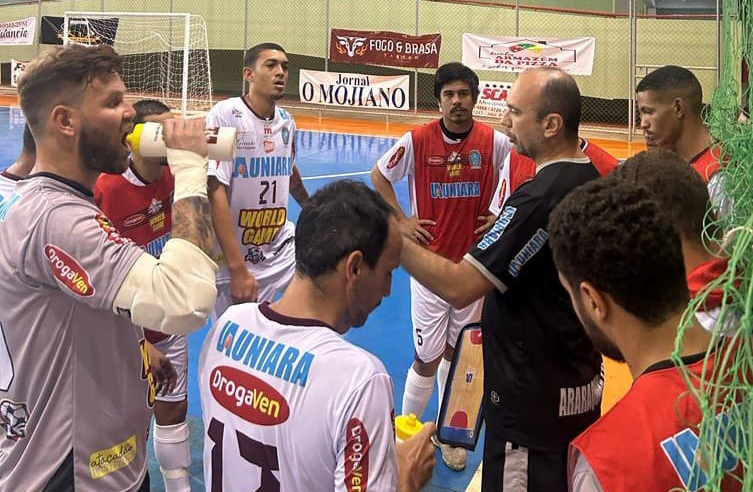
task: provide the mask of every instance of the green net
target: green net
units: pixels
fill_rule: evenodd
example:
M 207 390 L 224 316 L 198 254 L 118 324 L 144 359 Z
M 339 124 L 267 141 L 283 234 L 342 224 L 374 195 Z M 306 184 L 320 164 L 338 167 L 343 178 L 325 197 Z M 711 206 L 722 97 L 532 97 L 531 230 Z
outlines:
M 686 490 L 726 491 L 731 489 L 753 492 L 753 407 L 753 124 L 740 121 L 739 115 L 750 95 L 750 87 L 744 89 L 741 84 L 741 60 L 746 60 L 748 72 L 753 65 L 753 0 L 723 0 L 721 25 L 722 53 L 719 83 L 705 117 L 711 133 L 719 143 L 719 151 L 724 157 L 725 166 L 718 172 L 720 195 L 715 201 L 721 213 L 709 214 L 706 240 L 711 241 L 708 231 L 719 230 L 725 232 L 721 252 L 730 259 L 726 272 L 710 284 L 691 302 L 678 331 L 673 358 L 679 366 L 683 337 L 697 311 L 702 311 L 707 297 L 712 291 L 723 292 L 723 302 L 716 325 L 712 347 L 719 347 L 714 355 L 710 350 L 706 358 L 703 378 L 682 370 L 692 394 L 698 401 L 703 414 L 702 422 L 697 429 L 697 442 L 692 439 L 685 450 L 688 467 Z M 729 339 L 730 343 L 719 345 L 721 338 Z

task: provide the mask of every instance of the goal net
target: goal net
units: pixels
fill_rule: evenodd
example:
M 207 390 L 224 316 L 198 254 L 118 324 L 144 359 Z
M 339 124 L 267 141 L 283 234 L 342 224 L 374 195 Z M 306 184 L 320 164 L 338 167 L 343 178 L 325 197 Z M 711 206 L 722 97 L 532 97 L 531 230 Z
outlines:
M 186 115 L 210 110 L 212 103 L 212 93 L 206 22 L 201 16 L 181 13 L 65 12 L 63 29 L 63 43 L 110 44 L 123 58 L 122 77 L 131 98 L 146 98 L 157 99 Z

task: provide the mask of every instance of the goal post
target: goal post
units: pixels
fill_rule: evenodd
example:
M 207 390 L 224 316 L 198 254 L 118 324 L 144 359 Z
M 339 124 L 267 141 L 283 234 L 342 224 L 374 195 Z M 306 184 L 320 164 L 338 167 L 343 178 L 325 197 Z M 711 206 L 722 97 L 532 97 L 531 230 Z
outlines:
M 124 12 L 101 12 L 69 11 L 64 14 L 63 34 L 63 44 L 110 44 L 123 58 L 122 77 L 127 88 L 129 97 L 158 99 L 184 115 L 208 111 L 212 104 L 212 88 L 206 23 L 202 17 L 186 13 Z

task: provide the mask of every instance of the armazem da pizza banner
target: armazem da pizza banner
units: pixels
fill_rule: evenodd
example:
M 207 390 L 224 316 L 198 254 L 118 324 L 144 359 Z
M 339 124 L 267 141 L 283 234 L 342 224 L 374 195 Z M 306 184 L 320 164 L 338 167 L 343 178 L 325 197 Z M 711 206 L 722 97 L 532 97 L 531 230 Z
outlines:
M 501 118 L 503 113 L 507 108 L 506 100 L 507 92 L 512 88 L 512 83 L 504 82 L 484 81 L 480 81 L 479 86 L 479 96 L 473 111 L 473 115 L 477 117 Z
M 300 70 L 299 81 L 299 95 L 302 102 L 354 108 L 366 108 L 410 110 L 409 96 L 409 75 L 391 76 L 379 76 L 351 73 L 327 72 L 308 70 Z
M 0 45 L 32 45 L 34 41 L 36 22 L 36 17 L 29 17 L 29 18 L 13 21 L 0 22 Z
M 339 29 L 332 29 L 330 43 L 330 60 L 338 62 L 364 64 L 373 64 L 417 68 L 438 68 L 439 52 L 441 45 L 441 34 L 409 35 L 401 33 L 385 31 L 359 31 Z
M 491 70 L 513 72 L 519 72 L 536 67 L 558 67 L 573 75 L 591 75 L 593 66 L 595 47 L 595 37 L 589 37 L 565 39 L 561 38 L 553 38 L 493 36 L 464 33 L 462 39 L 462 62 L 474 70 Z

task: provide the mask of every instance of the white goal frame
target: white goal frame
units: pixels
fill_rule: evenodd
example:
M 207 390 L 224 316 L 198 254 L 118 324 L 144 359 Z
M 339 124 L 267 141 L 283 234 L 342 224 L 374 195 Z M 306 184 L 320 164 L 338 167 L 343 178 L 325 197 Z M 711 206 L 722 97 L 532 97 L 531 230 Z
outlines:
M 64 13 L 63 36 L 63 44 L 66 45 L 70 43 L 69 36 L 69 22 L 71 18 L 98 18 L 103 19 L 116 17 L 117 18 L 129 17 L 134 18 L 172 18 L 180 21 L 184 23 L 183 36 L 184 41 L 183 52 L 181 102 L 181 114 L 185 116 L 188 114 L 188 103 L 189 71 L 191 23 L 192 18 L 201 18 L 199 16 L 188 13 L 137 12 L 81 11 L 67 11 Z M 207 53 L 208 103 L 211 108 L 212 100 L 211 70 L 208 49 L 207 33 L 205 29 L 204 33 Z

